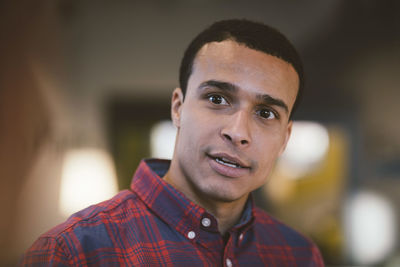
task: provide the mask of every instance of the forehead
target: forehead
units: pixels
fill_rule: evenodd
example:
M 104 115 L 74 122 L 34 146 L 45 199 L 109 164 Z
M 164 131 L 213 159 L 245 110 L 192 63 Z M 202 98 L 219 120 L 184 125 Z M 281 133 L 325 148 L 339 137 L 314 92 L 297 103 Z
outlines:
M 243 90 L 260 94 L 268 93 L 272 96 L 283 98 L 285 99 L 289 107 L 291 107 L 296 97 L 299 84 L 298 74 L 291 65 L 285 61 L 265 53 L 250 48 L 231 40 L 226 40 L 221 42 L 213 42 L 205 44 L 196 55 L 193 66 L 192 74 L 189 79 L 188 84 L 188 90 L 191 90 L 203 82 L 209 80 L 218 80 L 233 83 Z

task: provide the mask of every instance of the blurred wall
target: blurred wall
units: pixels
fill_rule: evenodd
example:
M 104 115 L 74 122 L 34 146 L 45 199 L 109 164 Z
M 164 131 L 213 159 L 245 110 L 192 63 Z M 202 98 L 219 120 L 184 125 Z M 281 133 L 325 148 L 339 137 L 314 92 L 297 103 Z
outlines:
M 11 1 L 1 3 L 0 16 L 0 129 L 0 211 L 3 217 L 0 221 L 0 265 L 13 265 L 21 252 L 37 235 L 38 230 L 43 231 L 60 221 L 57 212 L 51 205 L 52 201 L 57 199 L 58 189 L 58 180 L 57 165 L 60 159 L 62 148 L 56 144 L 62 137 L 60 125 L 67 123 L 66 111 L 61 104 L 61 99 L 58 95 L 61 91 L 63 79 L 61 48 L 57 11 L 58 6 L 52 1 L 42 1 L 35 3 L 28 1 Z M 25 201 L 21 204 L 20 196 L 25 197 Z

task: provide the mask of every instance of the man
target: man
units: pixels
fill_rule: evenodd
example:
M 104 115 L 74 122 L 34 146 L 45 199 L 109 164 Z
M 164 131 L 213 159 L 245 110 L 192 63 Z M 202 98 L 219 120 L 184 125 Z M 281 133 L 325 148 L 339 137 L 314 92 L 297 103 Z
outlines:
M 22 261 L 22 265 L 101 266 L 312 266 L 323 266 L 323 262 L 317 247 L 307 239 L 254 206 L 250 193 L 265 183 L 277 158 L 283 151 L 290 136 L 292 124 L 291 117 L 303 85 L 303 74 L 301 62 L 295 50 L 287 39 L 279 32 L 265 25 L 245 20 L 228 20 L 215 23 L 197 36 L 185 51 L 180 70 L 180 87 L 172 91 L 171 114 L 173 122 L 178 129 L 174 154 L 171 162 L 159 160 L 142 161 L 134 176 L 130 191 L 124 190 L 112 199 L 90 207 L 73 215 L 65 222 L 40 237 L 28 251 Z

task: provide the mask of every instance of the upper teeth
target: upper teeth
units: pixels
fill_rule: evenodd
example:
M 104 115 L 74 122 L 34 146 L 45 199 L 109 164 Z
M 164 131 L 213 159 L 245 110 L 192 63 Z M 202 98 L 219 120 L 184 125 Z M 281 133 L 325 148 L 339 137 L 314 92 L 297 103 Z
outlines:
M 224 158 L 216 158 L 216 161 L 221 164 L 231 167 L 238 168 L 242 167 L 241 166 L 235 163 L 233 163 L 228 160 Z

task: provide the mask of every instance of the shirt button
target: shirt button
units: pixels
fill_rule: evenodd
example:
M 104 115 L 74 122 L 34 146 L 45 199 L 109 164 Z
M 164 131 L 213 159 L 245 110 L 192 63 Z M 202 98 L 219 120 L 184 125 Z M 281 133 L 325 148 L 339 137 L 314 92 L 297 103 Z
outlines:
M 187 235 L 189 239 L 194 239 L 196 235 L 194 231 L 189 231 Z
M 226 266 L 228 267 L 232 267 L 232 262 L 228 257 L 226 260 Z
M 208 218 L 203 218 L 201 222 L 204 227 L 209 227 L 211 224 L 211 220 Z
M 239 240 L 242 241 L 244 236 L 243 233 L 239 235 Z

